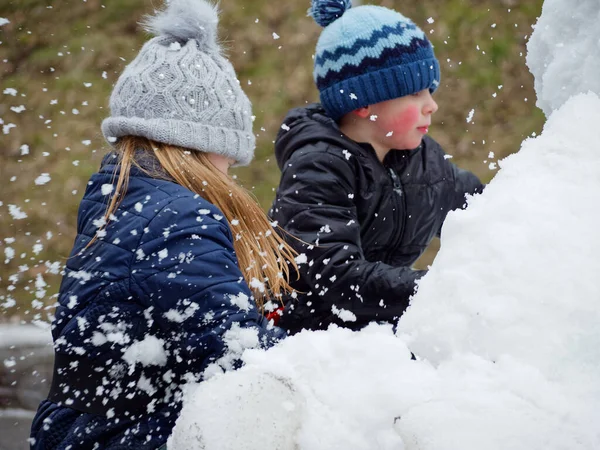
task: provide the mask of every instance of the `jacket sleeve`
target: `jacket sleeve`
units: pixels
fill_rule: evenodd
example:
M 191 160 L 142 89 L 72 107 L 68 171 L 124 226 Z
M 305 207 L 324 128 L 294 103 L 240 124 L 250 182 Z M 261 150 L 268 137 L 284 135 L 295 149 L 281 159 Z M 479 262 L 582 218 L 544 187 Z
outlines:
M 484 186 L 475 174 L 460 168 L 453 164 L 448 162 L 452 166 L 452 170 L 454 177 L 454 194 L 453 203 L 451 206 L 451 210 L 459 209 L 464 207 L 466 203 L 466 196 L 477 194 L 483 192 Z
M 446 214 L 450 211 L 465 208 L 467 203 L 466 196 L 482 193 L 485 187 L 481 182 L 473 173 L 458 167 L 446 159 L 446 164 L 450 165 L 450 170 L 452 174 L 454 183 L 453 184 L 454 188 L 446 209 Z M 442 227 L 441 226 L 436 235 L 440 237 Z
M 135 253 L 131 276 L 132 290 L 146 306 L 150 312 L 148 320 L 155 321 L 165 335 L 169 336 L 170 354 L 177 362 L 179 372 L 200 374 L 209 366 L 217 370 L 237 367 L 242 350 L 249 347 L 267 347 L 286 334 L 281 329 L 270 327 L 257 308 L 249 288 L 239 268 L 232 244 L 232 235 L 220 211 L 211 205 L 209 209 L 190 198 L 181 198 L 174 201 L 160 211 L 147 227 L 145 235 Z
M 306 263 L 299 266 L 303 279 L 315 297 L 312 303 L 324 313 L 329 312 L 339 316 L 342 321 L 366 322 L 379 320 L 392 322 L 401 316 L 409 304 L 409 300 L 415 289 L 415 281 L 426 272 L 404 267 L 393 267 L 380 262 L 366 260 L 361 247 L 360 227 L 355 206 L 352 200 L 356 186 L 353 162 L 347 160 L 337 147 L 323 147 L 308 146 L 295 151 L 283 171 L 278 193 L 271 214 L 288 233 L 298 239 L 289 239 L 291 243 L 299 253 L 306 255 Z

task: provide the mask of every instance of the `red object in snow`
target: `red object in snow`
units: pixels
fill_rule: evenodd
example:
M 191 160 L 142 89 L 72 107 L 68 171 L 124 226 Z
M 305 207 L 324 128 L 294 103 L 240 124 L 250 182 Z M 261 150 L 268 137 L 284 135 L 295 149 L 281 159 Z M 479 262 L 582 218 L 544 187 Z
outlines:
M 273 320 L 274 325 L 277 326 L 282 315 L 284 310 L 284 306 L 279 306 L 273 311 L 267 313 L 265 317 L 270 321 Z

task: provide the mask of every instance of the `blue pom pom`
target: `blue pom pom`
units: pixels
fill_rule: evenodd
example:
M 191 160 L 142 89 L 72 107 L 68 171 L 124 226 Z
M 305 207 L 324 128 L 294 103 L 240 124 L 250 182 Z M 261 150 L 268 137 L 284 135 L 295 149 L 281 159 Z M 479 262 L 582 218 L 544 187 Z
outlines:
M 351 0 L 312 0 L 311 8 L 309 13 L 320 26 L 325 27 L 327 26 L 342 16 L 344 12 L 351 8 Z

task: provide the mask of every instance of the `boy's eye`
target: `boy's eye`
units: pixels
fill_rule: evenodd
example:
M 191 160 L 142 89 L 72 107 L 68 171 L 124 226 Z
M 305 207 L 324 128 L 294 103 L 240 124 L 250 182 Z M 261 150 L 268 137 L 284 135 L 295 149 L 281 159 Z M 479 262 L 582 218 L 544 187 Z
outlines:
M 418 92 L 414 92 L 416 93 L 411 94 L 412 96 L 417 97 L 424 95 L 426 95 L 424 94 L 430 90 L 427 89 L 425 89 Z

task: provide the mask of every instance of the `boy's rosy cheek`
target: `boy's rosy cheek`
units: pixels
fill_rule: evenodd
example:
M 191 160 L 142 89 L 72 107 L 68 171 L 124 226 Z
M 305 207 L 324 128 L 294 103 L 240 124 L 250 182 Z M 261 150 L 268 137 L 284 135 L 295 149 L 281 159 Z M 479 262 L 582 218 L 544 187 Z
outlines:
M 416 106 L 409 106 L 393 117 L 386 118 L 384 125 L 387 131 L 392 131 L 396 134 L 401 134 L 413 130 L 419 119 L 419 108 Z

